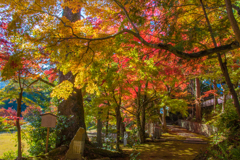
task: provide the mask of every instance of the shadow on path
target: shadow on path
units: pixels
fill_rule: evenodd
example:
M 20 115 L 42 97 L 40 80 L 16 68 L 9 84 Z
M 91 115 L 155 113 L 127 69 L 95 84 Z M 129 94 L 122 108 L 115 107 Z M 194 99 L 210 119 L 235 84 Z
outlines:
M 142 144 L 135 147 L 136 151 L 141 153 L 137 158 L 137 159 L 146 160 L 192 160 L 199 153 L 201 149 L 206 149 L 208 146 L 207 142 L 209 142 L 207 138 L 201 135 L 194 133 L 191 132 L 185 129 L 178 126 L 172 125 L 168 125 L 168 133 L 163 133 L 161 139 L 157 139 L 153 141 L 150 141 L 150 139 L 147 139 L 148 142 L 146 144 Z M 125 151 L 131 153 L 132 149 L 125 147 L 123 147 L 123 151 Z

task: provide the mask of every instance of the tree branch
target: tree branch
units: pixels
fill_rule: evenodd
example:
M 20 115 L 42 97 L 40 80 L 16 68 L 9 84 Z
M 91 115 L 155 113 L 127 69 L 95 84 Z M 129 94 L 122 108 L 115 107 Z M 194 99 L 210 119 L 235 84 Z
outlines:
M 120 34 L 127 33 L 131 34 L 140 40 L 140 42 L 147 46 L 151 48 L 160 49 L 166 50 L 181 58 L 186 59 L 193 59 L 200 58 L 206 56 L 211 55 L 215 53 L 224 52 L 240 48 L 240 46 L 238 42 L 240 42 L 240 35 L 238 41 L 233 41 L 232 43 L 213 48 L 208 49 L 197 52 L 196 52 L 189 54 L 185 52 L 177 50 L 175 47 L 169 44 L 158 43 L 150 43 L 144 40 L 140 35 L 136 27 L 131 20 L 125 8 L 116 0 L 113 1 L 123 10 L 129 21 L 132 25 L 136 33 L 134 31 L 127 29 L 123 29 L 123 30 L 112 35 L 100 38 L 92 38 L 94 39 L 88 38 L 80 37 L 74 33 L 72 26 L 67 25 L 59 16 L 48 13 L 50 12 L 44 11 L 37 11 L 39 12 L 47 14 L 56 18 L 60 20 L 64 25 L 66 27 L 70 28 L 74 37 L 64 38 L 57 38 L 60 39 L 66 40 L 69 39 L 78 39 L 82 40 L 91 41 L 105 40 L 113 38 Z M 36 11 L 38 10 L 31 9 L 29 10 Z M 232 7 L 237 8 L 234 4 Z M 228 15 L 229 13 L 231 14 L 233 12 L 229 12 L 228 10 Z M 237 38 L 238 37 L 238 34 L 235 33 Z M 229 0 L 224 0 L 227 2 L 229 2 Z M 226 8 L 229 9 L 229 7 Z
M 27 86 L 28 88 L 35 83 L 39 81 L 38 79 L 34 81 Z
M 55 87 L 55 85 L 41 78 L 39 78 L 37 79 L 53 87 Z
M 120 108 L 126 111 L 135 116 L 136 114 L 130 111 L 123 107 Z
M 137 34 L 139 34 L 139 31 L 138 30 L 130 18 L 124 6 L 118 2 L 116 1 L 118 0 L 114 0 L 115 3 L 122 9 L 126 16 L 128 20 L 131 24 Z
M 173 46 L 169 44 L 157 43 L 159 44 L 154 43 L 150 43 L 146 41 L 138 34 L 132 31 L 127 29 L 123 29 L 122 31 L 118 32 L 117 33 L 106 37 L 98 38 L 92 38 L 94 39 L 88 38 L 78 37 L 74 37 L 64 38 L 67 39 L 74 39 L 89 40 L 93 41 L 104 40 L 116 37 L 116 36 L 124 33 L 128 33 L 131 34 L 137 38 L 145 45 L 151 48 L 159 49 L 163 49 L 168 51 L 181 58 L 186 59 L 194 59 L 199 58 L 210 55 L 220 52 L 224 52 L 236 49 L 240 47 L 239 43 L 237 41 L 233 41 L 233 42 L 229 44 L 223 45 L 217 47 L 204 50 L 197 52 L 191 53 L 191 54 L 181 51 L 178 50 Z

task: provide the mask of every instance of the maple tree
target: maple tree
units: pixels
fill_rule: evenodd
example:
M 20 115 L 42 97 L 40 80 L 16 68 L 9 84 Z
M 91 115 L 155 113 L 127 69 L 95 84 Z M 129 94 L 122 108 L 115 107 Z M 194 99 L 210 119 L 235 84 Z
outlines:
M 44 9 L 43 5 L 51 6 L 56 5 L 54 1 L 50 2 L 52 3 L 40 2 L 38 7 L 33 4 L 25 11 L 30 13 L 39 12 L 44 14 L 48 14 L 49 21 L 56 19 L 60 20 L 60 29 L 63 29 L 63 37 L 54 35 L 53 36 L 61 42 L 70 42 L 78 39 L 78 42 L 83 42 L 87 51 L 95 50 L 94 46 L 98 40 L 106 40 L 107 43 L 111 41 L 106 39 L 113 38 L 123 33 L 128 33 L 135 37 L 143 44 L 149 47 L 154 48 L 167 50 L 183 58 L 196 58 L 212 54 L 218 51 L 224 51 L 233 49 L 238 47 L 238 45 L 234 45 L 235 42 L 230 44 L 224 44 L 219 47 L 189 54 L 182 51 L 185 48 L 180 48 L 183 44 L 183 42 L 190 45 L 190 47 L 184 47 L 187 49 L 191 47 L 193 43 L 196 43 L 192 36 L 193 34 L 197 35 L 193 32 L 197 29 L 196 22 L 193 16 L 195 11 L 190 10 L 193 8 L 199 8 L 200 6 L 198 2 L 192 4 L 186 5 L 182 3 L 168 1 L 160 3 L 142 1 L 141 4 L 137 1 L 132 2 L 124 1 L 115 1 L 107 3 L 107 1 L 88 1 L 87 3 L 75 1 L 68 3 L 62 4 L 63 7 L 67 6 L 73 9 L 74 12 L 78 11 L 80 6 L 85 9 L 87 18 L 73 23 L 65 22 L 66 19 L 58 17 L 51 12 L 51 13 Z M 157 36 L 157 41 L 161 42 L 161 38 L 164 40 L 168 34 L 168 36 L 164 43 L 159 43 L 148 42 L 144 40 L 144 33 L 151 32 L 149 29 L 155 26 L 161 26 L 162 31 L 154 30 L 155 34 L 161 32 Z M 185 25 L 185 27 L 180 24 L 184 19 L 184 15 L 188 13 L 188 12 L 192 13 L 189 15 L 192 19 L 190 23 L 194 22 L 193 25 Z M 86 27 L 87 23 L 90 27 L 86 30 L 85 37 L 80 36 L 83 31 L 79 31 L 81 24 L 84 23 Z M 107 9 L 99 11 L 95 17 L 91 17 L 97 6 L 104 7 L 106 6 Z M 153 19 L 150 15 L 159 15 L 164 12 L 169 13 L 168 15 Z M 203 32 L 208 28 L 201 27 L 203 35 L 201 39 L 198 35 L 197 40 L 200 41 L 207 35 Z M 49 28 L 50 26 L 45 28 L 47 29 L 46 33 L 56 33 L 56 31 Z M 146 20 L 137 15 L 146 12 L 145 16 L 150 18 Z M 168 21 L 167 19 L 172 19 L 173 21 L 169 27 L 165 27 Z M 170 37 L 177 38 L 181 38 L 174 43 L 170 41 Z M 113 20 L 115 28 L 111 27 L 109 29 L 109 21 Z M 111 36 L 105 36 L 117 31 L 119 28 L 123 30 Z M 167 30 L 167 28 L 173 28 L 178 25 L 180 30 Z M 108 8 L 115 10 L 113 14 L 108 14 Z M 114 14 L 116 15 L 120 11 L 119 17 L 114 17 Z M 145 9 L 143 4 L 147 5 L 149 9 Z M 23 2 L 22 1 L 18 7 L 22 7 Z M 122 39 L 117 40 L 122 40 L 126 39 L 123 35 Z M 99 50 L 104 51 L 104 49 L 99 47 Z M 190 27 L 187 32 L 186 27 Z M 179 23 L 175 20 L 180 19 Z M 189 43 L 185 40 L 190 39 Z M 79 5 L 70 5 L 75 3 Z M 197 48 L 203 48 L 198 45 Z M 176 6 L 180 6 L 177 10 Z M 170 8 L 174 8 L 174 10 L 170 10 Z M 129 29 L 133 27 L 133 31 Z M 93 3 L 97 4 L 94 7 Z M 145 22 L 146 25 L 141 25 Z M 223 9 L 221 5 L 220 10 Z M 96 32 L 98 34 L 91 34 Z M 212 6 L 215 6 L 213 2 Z M 152 21 L 152 24 L 148 23 Z M 139 30 L 143 30 L 140 33 Z M 180 41 L 182 39 L 185 41 Z M 138 23 L 139 25 L 137 30 Z
M 59 72 L 59 79 L 60 85 L 54 88 L 56 88 L 60 87 L 59 89 L 54 91 L 53 96 L 55 92 L 57 94 L 55 95 L 60 95 L 62 96 L 60 97 L 65 99 L 59 104 L 58 109 L 60 115 L 72 116 L 71 117 L 68 121 L 68 122 L 72 122 L 72 125 L 64 130 L 63 129 L 59 135 L 61 139 L 57 146 L 61 146 L 63 144 L 67 142 L 68 144 L 72 139 L 72 138 L 76 133 L 79 128 L 80 127 L 84 128 L 86 133 L 86 127 L 84 118 L 83 97 L 82 89 L 78 87 L 77 88 L 75 84 L 73 87 L 74 82 L 78 77 L 75 75 L 73 70 L 69 70 L 64 67 L 64 70 L 60 69 Z M 74 22 L 80 20 L 80 15 L 76 13 L 73 13 L 72 10 L 67 7 L 63 9 L 63 14 L 69 21 Z M 63 47 L 60 52 L 60 53 L 67 57 L 68 55 L 72 53 L 72 46 L 67 44 L 66 43 L 65 50 Z M 86 143 L 89 143 L 88 139 L 86 135 Z M 75 48 L 78 45 L 74 45 Z M 61 62 L 61 66 L 63 63 L 65 62 Z M 66 95 L 66 91 L 68 92 Z M 63 91 L 63 94 L 59 94 L 62 93 Z M 62 85 L 63 88 L 61 88 Z
M 9 99 L 17 101 L 17 115 L 10 119 L 14 119 L 16 122 L 17 131 L 18 147 L 18 159 L 22 159 L 21 144 L 21 131 L 20 120 L 22 120 L 21 114 L 21 110 L 22 100 L 26 104 L 34 104 L 34 102 L 26 97 L 23 96 L 23 90 L 31 90 L 33 84 L 40 80 L 45 81 L 39 76 L 42 71 L 41 62 L 43 59 L 43 57 L 34 57 L 34 50 L 32 50 L 31 45 L 25 41 L 26 39 L 20 35 L 23 33 L 24 29 L 18 26 L 20 24 L 13 22 L 9 22 L 9 24 L 0 26 L 5 30 L 12 27 L 12 26 L 16 26 L 11 30 L 5 31 L 3 35 L 7 36 L 3 38 L 1 57 L 2 63 L 1 62 L 0 75 L 1 81 L 9 81 L 7 85 L 1 90 L 1 99 L 0 97 L 1 102 Z
M 2 108 L 0 110 L 0 115 L 1 117 L 6 116 L 16 116 L 17 114 L 16 110 L 15 110 L 10 107 L 8 109 Z
M 119 58 L 118 60 L 114 55 L 113 58 L 106 60 L 95 62 L 93 62 L 92 70 L 92 79 L 95 79 L 95 84 L 96 82 L 100 86 L 98 92 L 101 92 L 100 93 L 96 95 L 94 99 L 91 100 L 95 106 L 98 106 L 102 113 L 103 112 L 108 112 L 108 114 L 113 112 L 116 119 L 117 132 L 116 149 L 117 150 L 119 150 L 120 138 L 120 130 L 122 134 L 121 136 L 123 137 L 124 130 L 123 127 L 121 112 L 120 110 L 122 106 L 123 99 L 124 93 L 125 93 L 123 80 L 125 76 L 121 71 L 121 70 L 124 65 L 123 63 L 119 62 Z M 114 60 L 114 62 L 110 61 Z
M 212 1 L 207 3 L 203 1 L 175 1 L 169 0 L 163 1 L 129 0 L 81 0 L 64 1 L 60 4 L 55 0 L 43 1 L 15 0 L 13 1 L 1 1 L 6 7 L 5 11 L 15 13 L 12 17 L 12 23 L 17 25 L 10 25 L 9 31 L 29 25 L 28 30 L 23 30 L 23 33 L 18 33 L 19 41 L 23 39 L 26 44 L 32 44 L 31 51 L 36 51 L 29 55 L 25 52 L 21 56 L 9 54 L 11 60 L 1 51 L 0 58 L 4 61 L 3 66 L 9 65 L 11 69 L 18 68 L 22 56 L 31 62 L 28 58 L 41 60 L 49 59 L 44 63 L 51 62 L 55 66 L 47 72 L 53 80 L 58 74 L 60 82 L 54 89 L 51 95 L 63 100 L 58 109 L 64 114 L 75 114 L 73 120 L 77 122 L 71 129 L 71 135 L 69 128 L 61 134 L 70 136 L 66 137 L 70 141 L 76 131 L 80 127 L 86 128 L 84 118 L 83 96 L 87 94 L 95 94 L 99 97 L 97 105 L 103 104 L 107 106 L 104 110 L 115 110 L 117 122 L 117 144 L 119 144 L 120 129 L 121 119 L 121 114 L 126 114 L 125 110 L 132 112 L 139 128 L 141 141 L 144 142 L 145 122 L 145 112 L 154 102 L 159 104 L 156 109 L 170 107 L 172 102 L 176 101 L 175 98 L 182 98 L 179 93 L 184 94 L 186 77 L 192 74 L 198 83 L 201 70 L 213 71 L 205 69 L 213 63 L 216 68 L 217 59 L 223 76 L 233 97 L 235 106 L 240 116 L 240 108 L 235 85 L 239 80 L 238 76 L 234 76 L 238 71 L 238 63 L 230 60 L 231 65 L 227 65 L 223 60 L 223 56 L 238 59 L 239 39 L 237 24 L 240 19 L 232 13 L 232 8 L 238 8 L 230 3 L 238 2 L 226 0 L 226 8 L 223 1 Z M 196 100 L 200 99 L 200 86 L 196 85 Z M 197 104 L 197 119 L 201 121 L 200 104 Z M 1 43 L 5 46 L 9 45 L 5 39 L 1 39 Z M 211 79 L 216 82 L 222 81 L 217 77 Z M 236 70 L 231 71 L 227 68 L 236 66 Z M 31 77 L 37 80 L 44 80 L 38 77 Z M 63 8 L 63 16 L 59 15 Z M 163 122 L 166 115 L 162 115 Z M 230 30 L 232 26 L 234 31 Z M 228 54 L 230 50 L 232 55 Z

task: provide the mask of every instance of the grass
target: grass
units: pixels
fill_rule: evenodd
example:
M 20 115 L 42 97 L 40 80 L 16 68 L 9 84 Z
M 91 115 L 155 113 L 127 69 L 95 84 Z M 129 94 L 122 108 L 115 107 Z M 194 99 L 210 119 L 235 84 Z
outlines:
M 4 152 L 13 151 L 17 151 L 17 132 L 13 133 L 1 133 L 0 136 L 0 157 L 2 157 L 4 153 Z M 26 141 L 22 140 L 23 153 L 28 154 L 27 152 L 28 148 Z

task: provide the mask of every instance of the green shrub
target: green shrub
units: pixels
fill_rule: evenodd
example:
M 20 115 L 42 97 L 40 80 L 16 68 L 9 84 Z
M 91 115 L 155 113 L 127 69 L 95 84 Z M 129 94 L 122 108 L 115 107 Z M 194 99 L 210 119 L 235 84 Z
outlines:
M 217 119 L 214 124 L 218 129 L 220 133 L 225 133 L 226 136 L 230 134 L 234 133 L 240 129 L 239 117 L 237 113 L 235 108 L 231 102 L 232 101 L 228 101 L 228 107 L 226 107 L 225 112 L 221 114 L 220 115 Z
M 16 159 L 17 155 L 17 154 L 16 150 L 15 152 L 11 150 L 12 151 L 4 152 L 2 157 L 1 158 L 1 159 L 8 160 L 12 160 Z
M 17 158 L 18 152 L 16 151 L 11 150 L 11 151 L 4 152 L 2 157 L 0 157 L 0 159 L 7 160 L 15 160 Z M 24 155 L 23 153 L 22 157 L 26 157 L 25 153 Z
M 4 131 L 5 125 L 4 120 L 5 122 L 5 118 L 4 118 L 0 116 L 0 131 Z
M 230 150 L 230 151 L 232 155 L 232 159 L 235 160 L 239 160 L 240 158 L 240 146 L 237 146 L 237 147 Z
M 9 120 L 6 119 L 8 118 L 2 117 L 0 115 L 0 132 L 9 132 L 13 130 L 16 130 L 16 127 L 12 125 L 9 124 Z
M 30 121 L 28 121 L 28 125 L 22 130 L 24 138 L 27 142 L 29 146 L 29 148 L 28 152 L 32 155 L 35 156 L 44 153 L 46 148 L 45 148 L 46 143 L 47 129 L 46 127 L 41 127 L 41 119 L 40 112 L 37 110 L 35 110 L 33 115 L 28 116 L 30 117 L 24 117 L 28 120 L 32 120 Z M 69 123 L 67 123 L 67 117 L 62 115 L 57 115 L 57 124 L 55 128 L 51 128 L 50 127 L 49 132 L 48 151 L 50 151 L 56 147 L 56 144 L 59 139 L 60 141 L 60 137 L 58 136 L 57 136 L 60 132 L 62 130 L 68 127 Z
M 216 127 L 218 128 L 218 132 L 212 137 L 213 143 L 212 142 L 212 147 L 205 152 L 201 153 L 202 154 L 200 159 L 206 159 L 210 158 L 218 160 L 219 159 L 226 160 L 231 159 L 236 160 L 240 159 L 240 120 L 235 108 L 233 104 L 231 99 L 227 101 L 226 106 L 227 106 L 224 112 L 225 113 L 221 113 L 214 118 L 211 123 Z

